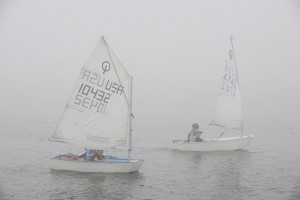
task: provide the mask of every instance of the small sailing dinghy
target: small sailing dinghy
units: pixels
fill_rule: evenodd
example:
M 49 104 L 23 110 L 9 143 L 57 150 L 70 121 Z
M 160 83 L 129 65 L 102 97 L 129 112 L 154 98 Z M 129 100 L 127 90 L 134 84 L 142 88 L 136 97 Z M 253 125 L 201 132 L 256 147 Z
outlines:
M 127 158 L 105 157 L 103 159 L 91 161 L 86 161 L 77 155 L 71 154 L 63 154 L 52 157 L 50 161 L 50 168 L 56 170 L 66 170 L 84 172 L 102 172 L 106 173 L 125 172 L 123 173 L 138 171 L 144 160 L 131 158 L 132 142 L 132 135 L 131 122 L 133 117 L 132 112 L 132 78 L 127 72 L 111 49 L 106 40 L 102 37 L 92 54 L 84 65 L 56 130 L 50 140 L 60 142 L 78 145 L 85 148 L 102 150 L 128 144 L 128 154 Z
M 214 126 L 223 127 L 223 130 L 219 137 L 215 139 L 206 139 L 201 142 L 187 142 L 183 140 L 173 140 L 170 146 L 171 149 L 176 149 L 184 151 L 215 151 L 236 150 L 241 149 L 249 145 L 254 135 L 244 135 L 243 132 L 242 113 L 241 100 L 240 96 L 238 75 L 235 60 L 232 39 L 231 35 L 231 48 L 229 52 L 229 59 L 225 63 L 225 68 L 222 80 L 221 91 L 220 89 L 219 98 L 217 104 L 216 110 L 212 119 L 210 125 Z M 237 130 L 241 133 L 239 136 L 227 137 L 220 137 L 228 132 Z

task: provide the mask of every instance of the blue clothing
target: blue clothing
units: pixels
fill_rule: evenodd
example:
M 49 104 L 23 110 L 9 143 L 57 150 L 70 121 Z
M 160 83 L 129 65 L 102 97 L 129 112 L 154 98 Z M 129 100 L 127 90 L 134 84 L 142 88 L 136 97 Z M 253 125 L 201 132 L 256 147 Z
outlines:
M 95 155 L 95 151 L 91 149 L 86 149 L 86 160 L 91 161 L 92 161 Z

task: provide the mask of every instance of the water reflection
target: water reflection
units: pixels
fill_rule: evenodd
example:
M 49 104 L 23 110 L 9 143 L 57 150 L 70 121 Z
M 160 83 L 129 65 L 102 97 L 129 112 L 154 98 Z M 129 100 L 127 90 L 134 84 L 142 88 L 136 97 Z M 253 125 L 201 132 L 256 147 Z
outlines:
M 0 199 L 2 200 L 9 199 L 9 197 L 8 199 L 9 195 L 3 192 L 1 186 L 0 189 Z
M 240 183 L 243 183 L 247 176 L 245 173 L 249 167 L 249 164 L 251 159 L 251 155 L 248 151 L 240 150 L 237 151 L 223 152 L 215 152 L 209 156 L 211 156 L 218 160 L 214 167 L 214 171 L 216 180 L 215 185 L 215 192 L 212 197 L 215 199 L 224 199 L 232 200 L 236 199 L 239 200 L 243 199 L 243 190 L 247 189 Z
M 248 178 L 248 171 L 251 166 L 251 153 L 244 150 L 237 150 L 239 151 L 207 152 L 192 152 L 172 151 L 170 154 L 173 159 L 179 159 L 181 164 L 174 168 L 179 173 L 183 173 L 189 185 L 193 185 L 194 189 L 186 188 L 190 193 L 190 198 L 198 198 L 200 193 L 202 197 L 210 199 L 222 199 L 239 200 L 247 198 L 243 195 L 243 191 L 248 189 L 243 186 L 243 184 Z M 176 166 L 175 161 L 174 164 Z
M 287 199 L 292 200 L 299 200 L 300 198 L 300 177 L 298 177 L 297 180 L 296 185 L 291 193 L 290 197 Z
M 50 172 L 51 178 L 51 199 L 116 199 L 130 199 L 131 195 L 131 190 L 141 184 L 140 182 L 143 181 L 143 175 L 138 172 L 121 174 L 117 174 L 91 173 L 86 173 L 63 171 L 57 171 L 53 170 Z

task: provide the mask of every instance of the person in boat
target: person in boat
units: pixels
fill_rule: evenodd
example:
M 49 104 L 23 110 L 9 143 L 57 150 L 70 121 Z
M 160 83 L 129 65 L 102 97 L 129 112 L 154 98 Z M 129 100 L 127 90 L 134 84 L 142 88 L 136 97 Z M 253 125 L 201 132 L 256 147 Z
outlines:
M 78 160 L 79 158 L 79 156 L 71 153 L 66 153 L 68 154 L 62 154 L 57 156 L 57 158 L 61 159 L 62 160 Z
M 192 129 L 189 133 L 188 135 L 187 142 L 202 142 L 203 140 L 200 136 L 202 135 L 202 131 L 199 130 L 199 125 L 197 123 L 193 123 L 195 124 L 192 124 Z
M 97 160 L 103 160 L 105 157 L 103 153 L 103 150 L 99 150 L 89 149 L 86 148 L 84 153 L 79 156 L 80 158 L 84 158 L 84 161 L 94 161 L 97 157 Z
M 94 159 L 97 158 L 99 160 L 103 160 L 105 158 L 104 153 L 104 151 L 102 150 L 95 150 L 95 154 Z

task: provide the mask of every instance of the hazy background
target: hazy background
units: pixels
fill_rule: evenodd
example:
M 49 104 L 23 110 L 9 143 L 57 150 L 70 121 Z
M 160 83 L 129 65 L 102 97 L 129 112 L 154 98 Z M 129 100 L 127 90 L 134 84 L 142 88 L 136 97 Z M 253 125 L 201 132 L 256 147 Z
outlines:
M 50 143 L 46 140 L 52 135 L 83 65 L 95 47 L 101 36 L 105 35 L 112 48 L 129 73 L 134 77 L 134 88 L 133 110 L 135 117 L 133 124 L 134 134 L 134 148 L 151 147 L 166 147 L 173 138 L 186 137 L 192 123 L 198 122 L 202 130 L 206 130 L 214 111 L 220 86 L 225 59 L 230 44 L 229 35 L 234 35 L 234 47 L 239 76 L 243 110 L 245 131 L 256 136 L 250 149 L 256 152 L 268 152 L 267 157 L 271 159 L 275 149 L 279 151 L 284 143 L 289 150 L 282 157 L 300 160 L 294 156 L 299 148 L 299 134 L 300 104 L 300 2 L 295 0 L 249 0 L 245 1 L 231 0 L 220 1 L 212 0 L 182 1 L 152 0 L 87 1 L 69 0 L 65 1 L 1 0 L 0 5 L 0 116 L 1 124 L 0 135 L 3 139 L 1 149 L 6 150 L 15 145 L 18 135 L 13 135 L 7 140 L 5 135 L 23 132 L 22 138 L 18 142 L 30 151 L 45 148 Z M 45 145 L 40 147 L 24 144 L 38 138 Z M 145 163 L 143 170 L 148 171 L 151 167 Z M 49 156 L 47 147 L 45 159 Z M 295 172 L 300 169 L 293 165 Z M 300 176 L 298 172 L 292 176 Z M 203 137 L 210 137 L 204 133 Z M 266 149 L 259 149 L 266 145 Z
M 102 35 L 106 36 L 111 46 L 128 71 L 134 78 L 134 113 L 136 118 L 133 125 L 136 139 L 142 140 L 146 137 L 156 144 L 164 145 L 170 141 L 170 132 L 176 137 L 185 137 L 192 122 L 198 122 L 203 130 L 207 129 L 211 117 L 214 111 L 220 86 L 225 59 L 230 42 L 229 35 L 234 35 L 234 44 L 239 75 L 246 132 L 254 132 L 251 128 L 266 123 L 272 123 L 280 127 L 292 127 L 300 118 L 300 86 L 299 82 L 300 70 L 300 3 L 296 1 L 210 1 L 70 1 L 0 1 L 0 65 L 1 117 L 7 119 L 18 119 L 29 122 L 33 125 L 47 122 L 48 129 L 40 135 L 44 137 L 50 137 L 59 119 L 80 71 L 85 62 Z M 252 133 L 259 137 L 260 133 Z M 168 133 L 168 137 L 162 138 Z
M 172 131 L 180 136 L 182 131 L 188 131 L 191 123 L 197 121 L 204 130 L 214 111 L 223 71 L 225 58 L 230 43 L 229 34 L 234 35 L 234 44 L 239 75 L 246 132 L 248 127 L 256 124 L 247 124 L 247 118 L 257 118 L 257 123 L 262 123 L 260 117 L 272 110 L 280 117 L 289 118 L 300 118 L 300 85 L 298 80 L 300 75 L 300 3 L 296 1 L 271 0 L 267 1 L 210 1 L 88 1 L 2 1 L 0 3 L 0 64 L 1 116 L 27 120 L 39 114 L 40 118 L 49 120 L 49 124 L 56 124 L 71 92 L 81 68 L 93 50 L 101 35 L 105 35 L 113 49 L 130 74 L 134 77 L 134 113 L 136 117 L 134 124 L 136 134 L 142 135 L 145 127 L 156 132 L 166 130 Z M 152 124 L 162 123 L 158 130 L 153 129 Z M 182 119 L 182 124 L 172 123 Z M 42 133 L 50 136 L 52 132 Z M 144 117 L 152 120 L 143 121 Z
M 134 112 L 136 117 L 135 124 L 142 123 L 143 116 L 150 115 L 154 117 L 147 128 L 151 129 L 151 124 L 161 122 L 160 117 L 168 117 L 169 121 L 162 124 L 162 128 L 173 129 L 172 119 L 188 118 L 192 121 L 198 121 L 201 126 L 206 126 L 213 113 L 221 80 L 230 34 L 235 35 L 234 44 L 240 79 L 242 100 L 245 118 L 258 116 L 270 110 L 277 110 L 279 115 L 294 117 L 300 110 L 300 85 L 298 79 L 300 75 L 300 3 L 296 1 L 174 1 L 30 1 L 2 1 L 0 5 L 0 68 L 1 111 L 8 117 L 18 117 L 27 119 L 34 115 L 49 119 L 49 123 L 57 122 L 83 65 L 102 35 L 106 36 L 110 44 L 128 71 L 134 78 Z M 178 131 L 184 131 L 191 123 L 178 125 Z

